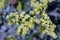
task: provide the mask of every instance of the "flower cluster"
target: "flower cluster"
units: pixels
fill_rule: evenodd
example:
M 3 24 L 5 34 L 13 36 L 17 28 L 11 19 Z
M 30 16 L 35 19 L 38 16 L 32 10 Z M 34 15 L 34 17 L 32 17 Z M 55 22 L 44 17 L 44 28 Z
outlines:
M 40 33 L 44 33 L 42 34 L 48 33 L 46 34 L 50 35 L 55 38 L 57 37 L 55 33 L 54 34 L 54 30 L 56 27 L 51 21 L 45 11 L 47 7 L 48 1 L 50 0 L 45 0 L 41 1 L 43 0 L 36 1 L 38 0 L 34 0 L 32 1 L 31 2 L 31 6 L 35 7 L 34 8 L 33 10 L 36 14 L 40 15 L 40 18 L 38 22 L 40 22 L 39 25 L 40 23 L 40 28 L 39 29 Z M 38 19 L 37 18 L 37 20 L 38 20 Z M 52 36 L 52 34 L 53 34 L 53 35 Z
M 12 25 L 15 24 L 19 27 L 17 29 L 17 33 L 18 35 L 21 31 L 23 36 L 30 28 L 34 27 L 33 18 L 29 16 L 31 15 L 27 14 L 25 16 L 25 12 L 23 12 L 19 14 L 17 12 L 15 13 L 11 12 L 13 13 L 9 13 L 11 14 L 7 15 L 6 19 L 8 20 L 8 25 Z
M 48 33 L 46 34 L 50 35 L 55 38 L 57 37 L 55 33 L 54 34 L 54 30 L 56 27 L 51 21 L 45 11 L 47 7 L 48 1 L 49 0 L 37 0 L 39 1 L 35 0 L 31 0 L 30 3 L 31 1 L 31 5 L 30 6 L 34 8 L 31 10 L 30 9 L 28 13 L 27 13 L 24 11 L 19 12 L 21 13 L 16 12 L 14 13 L 12 12 L 8 15 L 7 15 L 6 19 L 8 20 L 8 24 L 11 25 L 16 24 L 18 26 L 17 31 L 18 36 L 20 34 L 25 35 L 31 28 L 38 27 L 38 31 L 43 34 L 44 34 Z M 17 9 L 19 10 L 20 9 L 21 11 L 21 5 L 20 7 L 21 4 L 19 2 L 19 5 Z M 39 15 L 39 19 L 38 17 Z M 37 27 L 37 25 L 38 25 L 38 26 Z

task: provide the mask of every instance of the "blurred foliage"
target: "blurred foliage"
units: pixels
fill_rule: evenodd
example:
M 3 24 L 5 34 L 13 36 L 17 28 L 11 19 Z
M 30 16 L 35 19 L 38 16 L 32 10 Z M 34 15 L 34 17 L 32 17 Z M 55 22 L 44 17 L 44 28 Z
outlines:
M 0 0 L 0 9 L 2 9 L 6 6 L 4 5 L 9 1 L 7 0 Z
M 20 11 L 21 11 L 22 7 L 21 8 L 21 3 L 18 3 L 17 10 Z
M 14 40 L 15 37 L 13 35 L 11 35 L 9 36 L 4 40 Z
M 17 31 L 17 35 L 22 35 L 23 36 L 32 28 L 37 27 L 38 29 L 36 30 L 42 34 L 46 34 L 50 35 L 55 38 L 57 37 L 54 31 L 56 27 L 51 21 L 45 11 L 47 7 L 48 1 L 49 0 L 31 0 L 30 3 L 31 3 L 30 6 L 34 8 L 31 10 L 30 9 L 28 13 L 27 13 L 20 8 L 26 7 L 22 5 L 25 4 L 25 0 L 20 0 L 21 1 L 17 3 L 19 4 L 17 7 L 18 12 L 12 12 L 8 15 L 7 15 L 6 19 L 8 20 L 8 25 L 11 25 L 16 24 L 18 26 Z M 39 18 L 35 15 L 41 16 Z M 22 11 L 19 13 L 19 12 L 21 9 Z M 36 26 L 37 25 L 39 26 Z M 19 0 L 18 0 L 18 1 L 19 1 Z

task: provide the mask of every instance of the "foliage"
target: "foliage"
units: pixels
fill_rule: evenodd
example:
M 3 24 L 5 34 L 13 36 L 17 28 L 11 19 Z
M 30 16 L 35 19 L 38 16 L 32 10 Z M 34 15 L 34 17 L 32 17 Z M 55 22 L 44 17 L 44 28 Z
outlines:
M 11 35 L 7 37 L 6 40 L 14 40 L 15 37 L 12 35 Z
M 5 3 L 6 4 L 8 0 L 0 0 L 0 9 L 3 9 L 5 7 Z

